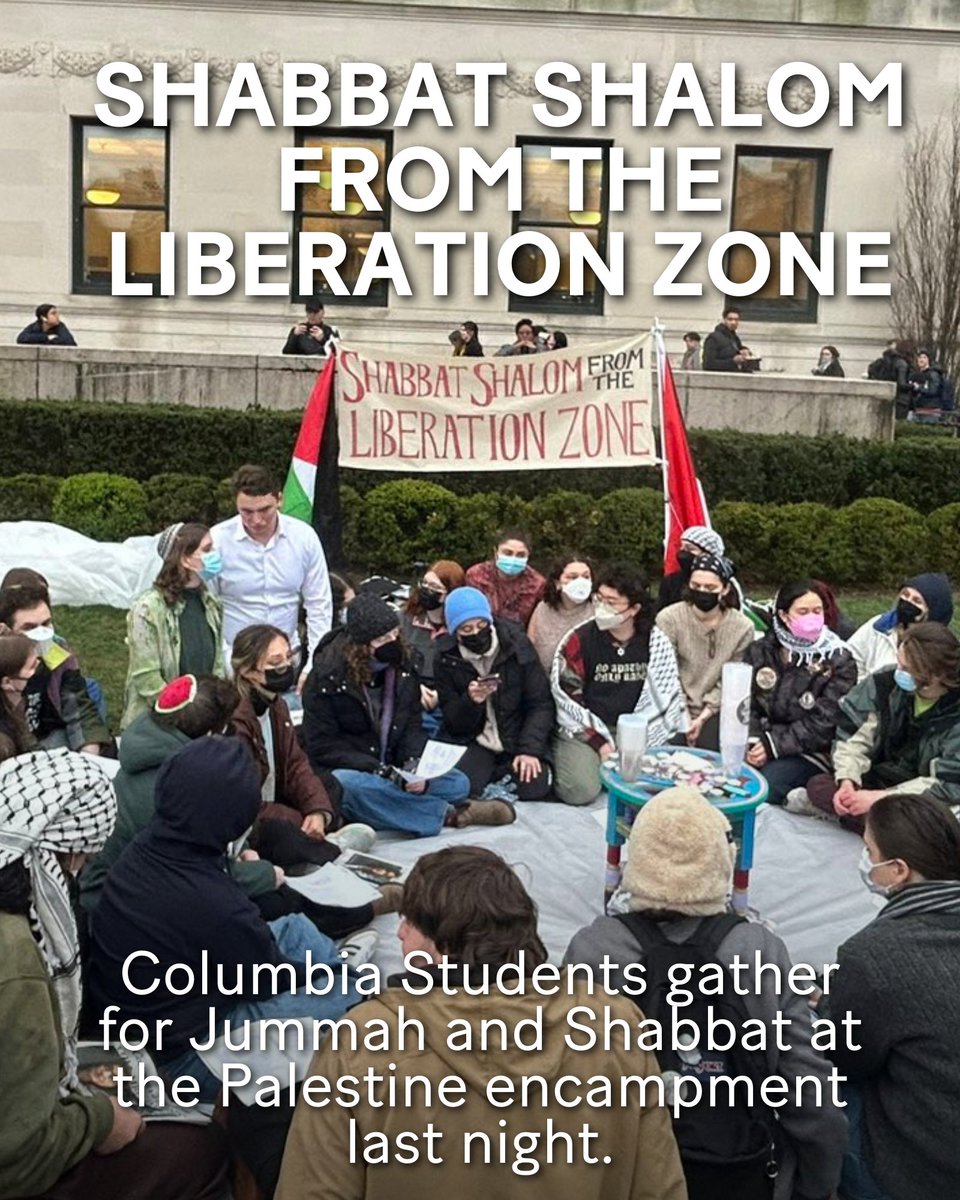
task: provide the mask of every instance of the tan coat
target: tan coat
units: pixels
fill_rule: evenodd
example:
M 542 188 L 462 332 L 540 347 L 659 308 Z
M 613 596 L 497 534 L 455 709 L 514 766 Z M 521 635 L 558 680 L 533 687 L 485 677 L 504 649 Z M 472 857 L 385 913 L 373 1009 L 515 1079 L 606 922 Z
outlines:
M 541 1075 L 551 1084 L 560 1076 L 606 1076 L 615 1086 L 622 1075 L 654 1076 L 660 1072 L 653 1053 L 636 1050 L 573 1050 L 564 1044 L 568 1011 L 579 1004 L 601 1014 L 591 1028 L 601 1030 L 603 1004 L 635 1028 L 641 1016 L 635 1005 L 620 996 L 590 998 L 584 988 L 572 995 L 511 997 L 496 991 L 487 996 L 445 995 L 436 988 L 423 998 L 393 986 L 348 1014 L 359 1027 L 378 1017 L 393 1031 L 398 1027 L 398 1006 L 423 1024 L 426 1034 L 423 1052 L 414 1045 L 388 1051 L 323 1047 L 314 1060 L 310 1072 L 333 1080 L 348 1075 L 362 1077 L 368 1067 L 390 1077 L 389 1063 L 395 1063 L 398 1082 L 411 1075 L 425 1075 L 435 1084 L 445 1076 L 458 1075 L 468 1086 L 462 1107 L 373 1107 L 369 1105 L 310 1107 L 300 1100 L 289 1135 L 276 1200 L 420 1200 L 433 1195 L 449 1200 L 551 1200 L 686 1200 L 686 1188 L 668 1111 L 655 1106 L 642 1107 L 636 1097 L 627 1108 L 561 1107 L 549 1094 L 548 1105 L 496 1107 L 486 1102 L 485 1087 L 493 1076 Z M 519 1019 L 534 1016 L 538 1005 L 543 1005 L 543 1050 L 524 1052 L 514 1047 L 490 1049 L 452 1050 L 447 1047 L 448 1023 L 460 1018 L 477 1031 L 482 1018 L 501 1018 L 511 1032 Z M 422 1138 L 419 1161 L 409 1164 L 363 1165 L 363 1150 L 370 1135 L 386 1134 L 393 1148 L 398 1133 L 424 1131 L 429 1121 L 443 1136 L 433 1149 L 443 1164 L 428 1164 Z M 538 1172 L 514 1173 L 514 1137 L 521 1132 L 544 1132 L 551 1117 L 554 1128 L 572 1135 L 575 1158 L 569 1166 L 563 1141 L 556 1139 L 552 1165 L 545 1162 L 543 1143 L 522 1157 L 537 1157 Z M 476 1142 L 471 1163 L 464 1162 L 464 1134 L 469 1131 L 485 1131 L 493 1145 L 490 1165 L 484 1163 Z M 609 1165 L 585 1163 L 579 1134 L 585 1123 L 598 1132 L 587 1153 L 596 1158 L 611 1157 Z M 506 1136 L 506 1161 L 501 1163 L 498 1150 L 501 1128 Z M 583 1039 L 585 1034 L 570 1030 L 570 1038 Z M 350 1163 L 351 1141 L 359 1148 Z M 351 1119 L 357 1123 L 351 1140 Z

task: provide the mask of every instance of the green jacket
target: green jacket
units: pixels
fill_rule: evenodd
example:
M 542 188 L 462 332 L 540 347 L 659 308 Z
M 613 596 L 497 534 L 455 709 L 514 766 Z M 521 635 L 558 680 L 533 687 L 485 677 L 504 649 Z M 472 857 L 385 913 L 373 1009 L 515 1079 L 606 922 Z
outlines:
M 120 727 L 125 730 L 136 717 L 149 710 L 165 685 L 179 676 L 181 647 L 180 618 L 186 603 L 180 599 L 171 608 L 156 587 L 152 587 L 133 602 L 127 618 L 127 639 L 129 658 L 124 711 Z M 207 588 L 203 586 L 202 597 L 205 614 L 218 649 L 214 662 L 214 674 L 222 677 L 225 673 L 222 656 L 219 650 L 222 644 L 223 614 L 222 600 Z
M 107 1137 L 113 1125 L 112 1107 L 106 1095 L 89 1097 L 75 1093 L 63 1100 L 58 1092 L 64 1065 L 64 1051 L 57 1000 L 27 918 L 0 911 L 0 1196 L 13 1197 L 41 1195 Z
M 79 879 L 80 903 L 85 912 L 93 913 L 97 907 L 108 872 L 121 855 L 129 842 L 149 824 L 154 814 L 154 792 L 156 777 L 163 764 L 191 741 L 183 732 L 160 725 L 149 711 L 140 715 L 122 735 L 119 752 L 120 769 L 113 781 L 117 799 L 117 821 L 114 829 L 101 851 L 82 871 Z M 254 897 L 272 891 L 276 886 L 273 866 L 267 861 L 242 862 L 233 859 L 229 865 L 230 874 L 248 896 Z

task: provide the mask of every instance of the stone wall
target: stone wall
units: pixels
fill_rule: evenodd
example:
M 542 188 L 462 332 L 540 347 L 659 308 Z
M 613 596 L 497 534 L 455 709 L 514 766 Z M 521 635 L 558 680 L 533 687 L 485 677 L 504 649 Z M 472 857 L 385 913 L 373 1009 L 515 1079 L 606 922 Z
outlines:
M 0 348 L 0 396 L 21 400 L 44 399 L 166 404 L 243 409 L 253 404 L 268 409 L 296 409 L 305 404 L 319 360 L 280 356 L 57 349 L 15 346 Z M 894 385 L 858 379 L 834 379 L 762 373 L 748 375 L 677 371 L 674 379 L 688 428 L 730 428 L 754 433 L 837 434 L 876 440 L 892 440 Z

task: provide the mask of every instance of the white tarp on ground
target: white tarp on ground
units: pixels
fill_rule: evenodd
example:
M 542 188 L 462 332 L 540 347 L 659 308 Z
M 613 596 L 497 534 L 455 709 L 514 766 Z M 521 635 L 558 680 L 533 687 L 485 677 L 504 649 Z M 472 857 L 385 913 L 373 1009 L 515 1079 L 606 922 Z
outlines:
M 754 869 L 751 876 L 750 903 L 784 940 L 795 962 L 809 962 L 818 970 L 833 960 L 837 946 L 872 919 L 880 903 L 863 886 L 856 867 L 863 841 L 832 823 L 786 813 L 783 809 L 762 806 L 758 814 Z M 604 831 L 599 819 L 606 812 L 601 802 L 583 810 L 558 804 L 520 804 L 516 823 L 506 828 L 471 828 L 460 831 L 446 830 L 436 838 L 414 839 L 382 833 L 372 854 L 410 866 L 422 855 L 455 843 L 484 845 L 504 856 L 518 870 L 539 908 L 540 931 L 552 961 L 559 963 L 572 936 L 602 912 L 605 871 Z M 374 924 L 382 936 L 373 959 L 386 974 L 402 969 L 396 916 L 382 916 Z
M 157 536 L 133 537 L 121 543 L 102 543 L 50 522 L 21 521 L 17 522 L 0 522 L 0 579 L 12 567 L 30 567 L 40 572 L 49 581 L 53 605 L 104 605 L 126 610 L 152 583 L 161 565 L 156 550 Z

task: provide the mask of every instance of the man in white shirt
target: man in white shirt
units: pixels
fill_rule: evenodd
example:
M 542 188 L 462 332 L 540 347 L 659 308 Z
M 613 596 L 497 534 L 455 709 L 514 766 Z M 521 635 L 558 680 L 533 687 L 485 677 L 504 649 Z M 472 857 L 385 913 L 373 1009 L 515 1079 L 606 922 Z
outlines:
M 332 601 L 327 566 L 321 543 L 314 529 L 304 521 L 281 513 L 282 492 L 269 472 L 261 466 L 247 465 L 240 467 L 231 479 L 238 515 L 219 523 L 211 531 L 215 546 L 222 556 L 223 570 L 210 584 L 223 599 L 225 656 L 229 664 L 233 640 L 242 629 L 255 624 L 272 624 L 287 635 L 296 656 L 304 650 L 299 691 L 309 670 L 309 656 L 332 625 Z M 301 599 L 306 611 L 308 646 L 302 647 L 297 625 Z

